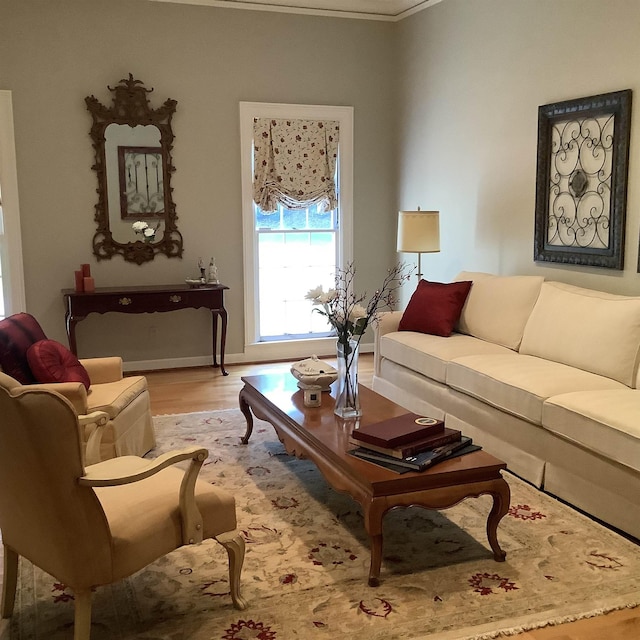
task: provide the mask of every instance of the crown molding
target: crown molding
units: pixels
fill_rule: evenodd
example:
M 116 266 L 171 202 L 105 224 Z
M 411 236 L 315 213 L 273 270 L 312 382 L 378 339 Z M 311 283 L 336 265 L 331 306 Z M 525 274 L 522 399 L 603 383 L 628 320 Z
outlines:
M 332 17 L 397 22 L 443 1 L 443 0 L 313 0 L 259 0 L 255 1 L 241 0 L 147 0 L 151 2 L 160 2 L 178 4 L 185 4 L 224 8 Z M 374 4 L 378 4 L 375 10 L 370 7 Z

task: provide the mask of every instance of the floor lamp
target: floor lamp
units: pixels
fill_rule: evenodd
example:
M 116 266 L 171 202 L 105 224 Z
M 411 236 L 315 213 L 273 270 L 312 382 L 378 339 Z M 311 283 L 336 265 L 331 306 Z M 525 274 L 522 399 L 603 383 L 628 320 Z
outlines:
M 421 253 L 434 253 L 440 251 L 439 221 L 439 211 L 421 211 L 418 207 L 418 211 L 399 211 L 398 218 L 397 251 L 401 252 L 418 253 L 418 279 L 422 279 L 421 266 Z

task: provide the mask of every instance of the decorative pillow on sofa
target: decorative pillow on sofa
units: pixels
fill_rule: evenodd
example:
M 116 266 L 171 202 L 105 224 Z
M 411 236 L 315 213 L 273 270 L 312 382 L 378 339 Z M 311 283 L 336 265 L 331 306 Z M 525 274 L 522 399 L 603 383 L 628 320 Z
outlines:
M 413 331 L 446 337 L 450 336 L 458 320 L 472 285 L 472 281 L 462 281 L 451 283 L 442 283 L 420 280 L 404 312 L 399 324 L 398 331 Z
M 17 313 L 0 321 L 0 368 L 6 374 L 12 377 L 22 384 L 31 384 L 36 382 L 28 363 L 26 354 L 29 347 L 37 341 L 47 338 L 36 319 L 28 313 Z
M 500 276 L 484 273 L 462 271 L 454 281 L 473 281 L 473 286 L 461 313 L 457 331 L 515 350 L 518 350 L 526 324 L 538 297 L 544 278 L 540 276 Z
M 27 359 L 32 372 L 37 382 L 43 383 L 66 382 L 82 382 L 88 391 L 90 385 L 90 378 L 85 368 L 73 354 L 63 345 L 53 340 L 47 340 L 36 341 L 27 351 Z

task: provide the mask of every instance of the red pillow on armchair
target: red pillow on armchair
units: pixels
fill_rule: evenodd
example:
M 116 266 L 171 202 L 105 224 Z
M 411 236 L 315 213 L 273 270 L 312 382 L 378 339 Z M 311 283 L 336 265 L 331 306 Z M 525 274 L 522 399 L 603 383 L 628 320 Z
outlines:
M 61 344 L 53 340 L 41 340 L 28 347 L 27 358 L 32 372 L 37 381 L 41 383 L 68 382 L 82 382 L 88 391 L 90 385 L 90 378 L 85 368 L 71 351 Z
M 26 353 L 29 347 L 37 341 L 46 339 L 46 336 L 36 319 L 28 313 L 17 313 L 0 321 L 0 369 L 6 374 L 14 378 L 22 384 L 30 384 L 37 382 L 28 364 Z
M 458 320 L 472 285 L 472 281 L 462 281 L 450 283 L 442 283 L 420 280 L 404 312 L 399 324 L 399 331 L 413 331 L 446 337 L 450 336 Z

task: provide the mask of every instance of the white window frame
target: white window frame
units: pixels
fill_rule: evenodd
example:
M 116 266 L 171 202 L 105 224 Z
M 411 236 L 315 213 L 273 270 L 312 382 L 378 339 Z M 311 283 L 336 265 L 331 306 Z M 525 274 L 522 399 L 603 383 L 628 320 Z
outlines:
M 26 303 L 18 192 L 14 130 L 13 124 L 12 93 L 7 90 L 0 90 L 0 182 L 2 190 L 2 219 L 0 219 L 0 258 L 2 262 L 2 284 L 6 316 L 26 310 Z
M 340 125 L 339 156 L 338 166 L 339 202 L 338 265 L 343 266 L 353 260 L 353 107 L 317 105 L 303 105 L 276 103 L 240 102 L 240 121 L 243 235 L 245 357 L 249 361 L 299 357 L 305 357 L 312 354 L 325 355 L 335 353 L 335 338 L 325 338 L 261 342 L 256 341 L 260 329 L 257 325 L 256 298 L 258 290 L 258 276 L 256 267 L 257 243 L 252 195 L 253 169 L 253 118 L 300 119 L 317 119 L 338 121 Z M 310 289 L 318 283 L 309 283 Z

